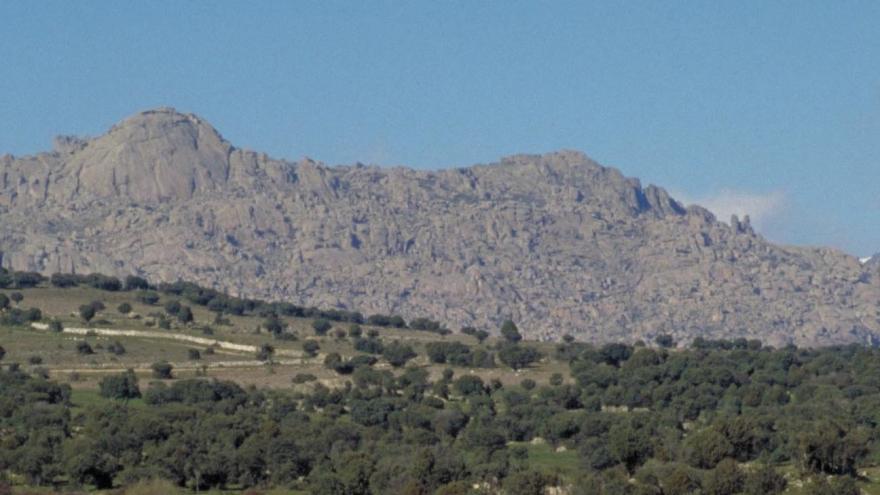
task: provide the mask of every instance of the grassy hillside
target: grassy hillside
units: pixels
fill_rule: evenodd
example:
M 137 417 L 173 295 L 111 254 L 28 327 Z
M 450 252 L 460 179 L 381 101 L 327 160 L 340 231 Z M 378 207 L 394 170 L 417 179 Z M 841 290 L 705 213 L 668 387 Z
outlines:
M 786 494 L 805 495 L 880 493 L 880 351 L 854 346 L 813 350 L 765 347 L 758 341 L 696 341 L 691 348 L 678 348 L 667 338 L 637 345 L 521 341 L 512 321 L 490 337 L 474 329 L 451 332 L 426 318 L 405 322 L 393 315 L 368 315 L 241 300 L 187 284 L 131 288 L 119 281 L 84 277 L 74 281 L 37 279 L 0 289 L 0 433 L 0 493 L 49 493 L 79 489 L 98 493 L 429 494 L 463 494 L 564 495 Z
M 223 315 L 224 323 L 216 323 L 217 314 L 180 296 L 162 294 L 154 305 L 139 301 L 139 291 L 108 291 L 87 287 L 58 288 L 42 284 L 34 288 L 4 291 L 20 293 L 24 298 L 12 307 L 40 309 L 43 323 L 58 321 L 66 331 L 56 332 L 34 328 L 31 324 L 0 326 L 0 344 L 7 350 L 6 361 L 19 363 L 26 368 L 46 370 L 51 378 L 70 382 L 76 388 L 94 388 L 102 376 L 132 368 L 140 376 L 147 378 L 151 375 L 150 364 L 164 359 L 174 366 L 174 377 L 178 379 L 206 376 L 232 380 L 242 384 L 290 389 L 292 377 L 299 373 L 313 374 L 327 386 L 341 386 L 345 379 L 322 364 L 328 353 L 339 353 L 344 359 L 360 354 L 353 347 L 353 338 L 348 335 L 352 323 L 331 321 L 332 328 L 323 335 L 318 335 L 313 327 L 315 318 L 278 317 L 286 329 L 282 338 L 276 338 L 265 328 L 267 319 L 256 315 Z M 404 341 L 419 354 L 410 364 L 424 367 L 436 378 L 449 366 L 432 364 L 425 354 L 425 344 L 438 341 L 457 342 L 489 352 L 497 345 L 497 338 L 491 337 L 481 343 L 474 337 L 457 333 L 442 335 L 430 332 L 360 324 L 362 337 L 375 330 L 382 342 Z M 545 384 L 551 375 L 565 371 L 565 365 L 550 359 L 544 359 L 527 369 L 512 372 L 501 364 L 490 369 L 466 368 L 488 380 L 497 379 L 505 383 L 517 383 L 526 377 Z M 255 352 L 239 351 L 218 348 L 208 351 L 209 346 L 174 340 L 177 335 L 183 335 L 257 347 L 267 343 L 276 349 L 271 361 L 258 361 Z M 68 332 L 80 328 L 100 330 L 132 330 L 138 332 L 166 333 L 167 338 L 133 336 L 77 335 Z M 195 320 L 185 324 L 175 320 L 163 307 L 173 300 L 191 308 Z M 87 323 L 79 314 L 79 307 L 99 301 L 105 306 Z M 304 354 L 301 347 L 306 340 L 316 341 L 320 348 L 316 356 L 310 357 Z M 77 351 L 77 342 L 87 341 L 95 353 L 85 355 Z M 115 342 L 121 343 L 126 353 L 117 355 L 106 348 Z M 155 315 L 165 315 L 169 328 L 158 328 Z M 549 354 L 554 345 L 550 343 L 534 343 L 535 347 Z M 121 314 L 117 309 L 123 302 L 131 306 L 131 313 Z M 199 351 L 200 359 L 191 359 L 190 350 Z M 392 368 L 389 364 L 379 359 L 378 368 Z

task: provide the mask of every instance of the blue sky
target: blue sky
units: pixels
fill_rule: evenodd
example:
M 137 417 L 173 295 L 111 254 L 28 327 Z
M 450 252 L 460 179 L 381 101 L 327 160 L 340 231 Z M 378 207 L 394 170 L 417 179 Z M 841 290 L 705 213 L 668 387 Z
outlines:
M 880 249 L 880 1 L 605 2 L 331 2 L 90 2 L 0 2 L 4 30 L 0 43 L 0 153 L 27 154 L 47 149 L 55 134 L 97 135 L 132 112 L 165 105 L 202 115 L 235 144 L 292 160 L 306 155 L 332 164 L 362 162 L 436 168 L 492 161 L 510 153 L 578 149 L 628 175 L 663 186 L 686 200 L 703 202 L 725 218 L 731 211 L 751 211 L 761 232 L 778 242 L 834 246 L 860 256 Z

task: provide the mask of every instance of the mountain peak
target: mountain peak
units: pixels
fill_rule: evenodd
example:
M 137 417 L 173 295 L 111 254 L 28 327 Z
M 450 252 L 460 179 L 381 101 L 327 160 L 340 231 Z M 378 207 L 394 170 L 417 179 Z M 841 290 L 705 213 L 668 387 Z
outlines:
M 186 139 L 191 138 L 195 139 L 194 145 L 198 146 L 202 141 L 206 141 L 210 144 L 228 144 L 212 125 L 197 115 L 189 113 L 182 113 L 171 107 L 160 107 L 141 112 L 125 119 L 111 128 L 105 136 L 111 136 L 116 135 L 118 139 L 134 140 L 181 135 Z
M 209 190 L 226 181 L 229 167 L 228 157 L 233 148 L 210 124 L 196 115 L 181 113 L 172 108 L 158 108 L 136 114 L 115 125 L 105 135 L 86 141 L 61 141 L 61 145 L 73 142 L 74 146 L 64 147 L 72 153 L 65 166 L 68 172 L 79 176 L 78 188 L 99 196 L 123 196 L 135 201 L 155 201 L 190 198 L 197 191 Z

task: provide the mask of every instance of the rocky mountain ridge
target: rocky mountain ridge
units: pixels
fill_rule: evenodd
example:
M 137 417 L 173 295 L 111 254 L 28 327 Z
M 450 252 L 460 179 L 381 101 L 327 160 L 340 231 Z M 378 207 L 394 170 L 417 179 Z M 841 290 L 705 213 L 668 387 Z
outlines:
M 53 151 L 23 158 L 0 157 L 0 263 L 7 268 L 38 271 L 145 275 L 154 280 L 190 280 L 239 295 L 288 300 L 302 304 L 431 317 L 451 326 L 475 325 L 494 330 L 502 319 L 512 318 L 533 338 L 552 338 L 567 333 L 592 341 L 649 339 L 662 332 L 686 341 L 694 337 L 757 338 L 776 344 L 820 345 L 853 342 L 874 344 L 880 335 L 880 268 L 831 249 L 775 246 L 755 233 L 745 218 L 722 223 L 703 207 L 682 205 L 657 186 L 646 186 L 573 151 L 508 157 L 495 164 L 437 171 L 357 165 L 329 167 L 307 158 L 293 163 L 234 147 L 203 119 L 166 108 L 136 114 L 95 139 L 58 138 Z

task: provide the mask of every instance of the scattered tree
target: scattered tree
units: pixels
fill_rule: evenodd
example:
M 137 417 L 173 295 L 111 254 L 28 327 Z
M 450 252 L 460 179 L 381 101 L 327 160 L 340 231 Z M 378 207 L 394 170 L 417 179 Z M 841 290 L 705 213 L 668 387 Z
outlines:
M 312 327 L 315 333 L 315 335 L 322 336 L 326 335 L 328 331 L 332 328 L 332 324 L 327 320 L 322 318 L 323 319 L 317 319 L 312 322 Z
M 101 397 L 126 401 L 131 399 L 140 398 L 141 394 L 138 384 L 138 380 L 133 370 L 129 370 L 121 374 L 106 376 L 99 384 Z
M 410 360 L 418 356 L 411 346 L 395 341 L 388 345 L 385 345 L 382 355 L 393 367 L 402 367 Z
M 512 343 L 516 343 L 522 340 L 522 336 L 514 322 L 510 320 L 505 320 L 501 327 L 501 336 L 508 342 Z
M 320 346 L 318 342 L 314 340 L 305 340 L 302 345 L 302 348 L 305 354 L 309 357 L 315 357 L 320 349 Z
M 81 305 L 79 308 L 79 314 L 83 321 L 87 323 L 91 321 L 96 314 L 95 308 L 90 304 L 85 305 Z
M 152 375 L 154 378 L 164 380 L 173 378 L 173 366 L 166 361 L 159 361 L 151 364 Z

